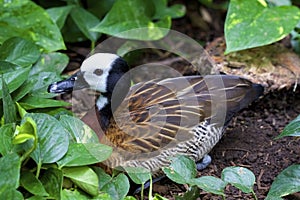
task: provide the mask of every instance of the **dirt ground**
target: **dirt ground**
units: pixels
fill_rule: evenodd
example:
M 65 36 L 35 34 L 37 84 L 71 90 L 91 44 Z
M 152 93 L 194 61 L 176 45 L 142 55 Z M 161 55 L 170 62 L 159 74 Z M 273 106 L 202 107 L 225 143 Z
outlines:
M 299 153 L 300 149 L 299 141 L 291 137 L 275 140 L 274 139 L 283 129 L 286 125 L 300 113 L 300 93 L 298 89 L 296 92 L 283 90 L 265 96 L 240 113 L 233 119 L 224 136 L 211 152 L 212 162 L 208 167 L 201 172 L 199 172 L 199 176 L 204 175 L 208 175 L 220 177 L 223 169 L 229 166 L 242 166 L 251 170 L 255 175 L 256 179 L 256 183 L 254 187 L 254 191 L 259 199 L 264 199 L 275 177 L 285 168 L 292 164 L 299 163 L 300 157 Z M 163 183 L 157 183 L 154 189 L 168 197 L 174 196 L 174 194 L 183 193 L 187 189 L 181 186 L 173 184 L 167 180 Z M 226 188 L 226 199 L 254 199 L 251 194 L 247 194 L 243 193 L 231 186 Z M 201 192 L 200 199 L 222 199 L 221 197 L 212 195 L 205 192 Z M 286 199 L 297 199 L 297 196 L 293 195 Z M 169 191 L 166 193 L 163 191 Z
M 211 164 L 204 170 L 198 173 L 200 175 L 208 175 L 220 177 L 222 169 L 229 166 L 243 166 L 253 171 L 256 177 L 256 183 L 254 187 L 254 191 L 259 199 L 264 199 L 274 179 L 280 172 L 291 164 L 300 163 L 300 148 L 299 141 L 295 138 L 291 137 L 275 140 L 274 139 L 283 129 L 289 122 L 299 115 L 300 111 L 300 85 L 294 93 L 291 89 L 284 89 L 280 91 L 274 91 L 266 95 L 238 114 L 232 121 L 221 141 L 215 147 L 210 154 L 213 160 Z M 225 11 L 220 10 L 218 11 L 208 9 L 200 5 L 197 1 L 193 0 L 186 4 L 188 11 L 186 16 L 181 19 L 174 20 L 172 28 L 206 44 L 214 39 L 223 35 L 223 25 L 225 17 Z M 154 191 L 170 199 L 174 199 L 175 195 L 181 194 L 186 191 L 186 187 L 182 185 L 178 185 L 166 179 L 154 184 Z M 79 66 L 84 57 L 83 55 L 89 53 L 87 47 L 80 44 L 70 44 L 68 54 L 71 58 L 69 70 L 73 69 Z M 226 199 L 254 199 L 251 194 L 245 194 L 231 186 L 226 187 Z M 221 199 L 221 197 L 217 196 L 201 191 L 200 199 Z M 199 8 L 202 12 L 207 12 L 211 19 L 206 21 L 200 22 L 196 20 L 201 18 Z M 289 199 L 300 199 L 296 194 L 286 198 Z

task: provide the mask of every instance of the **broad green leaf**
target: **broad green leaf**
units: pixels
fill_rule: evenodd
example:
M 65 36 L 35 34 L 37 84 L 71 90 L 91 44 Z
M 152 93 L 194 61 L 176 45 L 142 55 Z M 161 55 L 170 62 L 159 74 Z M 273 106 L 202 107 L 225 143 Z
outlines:
M 219 195 L 225 196 L 224 190 L 227 184 L 227 183 L 220 179 L 212 176 L 200 176 L 202 177 L 191 179 L 192 180 L 188 183 L 191 185 L 195 185 L 202 189 L 203 190 L 207 192 Z
M 32 118 L 35 122 L 37 126 L 38 139 L 38 143 L 36 149 L 31 153 L 31 157 L 33 158 L 36 163 L 53 163 L 61 159 L 66 153 L 68 149 L 69 141 L 67 132 L 64 129 L 60 122 L 53 117 L 49 115 L 41 113 L 29 113 L 25 115 L 25 118 L 28 117 Z M 31 148 L 33 141 L 29 140 L 24 144 L 26 149 L 27 150 Z
M 285 169 L 277 176 L 272 184 L 267 196 L 270 197 L 274 196 L 281 197 L 298 192 L 300 191 L 300 165 L 298 164 L 294 164 Z
M 9 72 L 13 72 L 20 69 L 21 67 L 10 62 L 0 60 L 0 74 L 3 74 Z
M 300 54 L 300 30 L 299 32 L 300 28 L 300 23 L 298 23 L 294 30 L 291 33 L 291 37 L 290 41 L 292 46 L 292 49 L 298 54 Z
M 8 154 L 13 152 L 13 148 L 12 139 L 14 131 L 14 129 L 15 125 L 12 123 L 10 124 L 6 124 L 0 127 L 0 152 L 2 156 L 4 156 Z
M 185 195 L 181 196 L 175 196 L 175 200 L 197 200 L 199 197 L 200 192 L 198 187 L 196 186 L 191 186 L 193 187 L 189 187 L 188 191 L 183 194 Z M 167 200 L 166 198 L 159 196 L 155 195 L 154 199 L 152 200 Z
M 196 165 L 194 161 L 187 157 L 183 156 L 178 156 L 174 158 L 173 158 L 171 163 L 169 167 L 164 167 L 163 170 L 164 172 L 167 176 L 169 178 L 173 181 L 180 184 L 184 184 L 189 183 L 189 181 L 195 177 L 197 172 L 196 169 Z
M 277 139 L 287 136 L 300 136 L 300 115 L 297 117 L 288 124 L 284 129 L 280 135 L 275 138 Z
M 85 36 L 77 26 L 72 18 L 70 17 L 71 16 L 67 17 L 65 24 L 61 30 L 65 42 L 80 42 L 88 40 Z
M 60 80 L 61 79 L 59 75 L 60 74 L 58 74 L 54 72 L 39 72 L 41 73 L 31 76 L 35 83 L 30 92 L 28 93 L 32 96 L 35 96 L 41 98 L 51 98 L 58 95 L 51 93 L 50 94 L 47 90 L 49 85 L 56 81 Z
M 0 199 L 5 199 L 9 200 L 7 199 L 19 200 L 23 200 L 24 198 L 22 194 L 22 193 L 15 189 L 5 186 L 6 187 L 1 187 L 0 190 Z
M 36 140 L 37 138 L 37 126 L 33 119 L 29 117 L 24 117 L 23 123 L 19 126 L 17 126 L 15 131 L 13 140 L 13 144 L 20 144 L 25 142 L 30 139 L 32 139 Z
M 10 37 L 18 36 L 29 40 L 33 41 L 44 49 L 44 51 L 49 52 L 56 51 L 61 49 L 65 49 L 64 43 L 58 27 L 51 19 L 45 10 L 31 1 L 26 0 L 22 1 L 18 0 L 12 0 L 10 1 L 5 1 L 0 4 L 0 24 L 2 25 L 0 35 L 0 43 L 4 42 L 4 41 Z
M 247 193 L 253 192 L 253 186 L 255 182 L 255 177 L 253 173 L 249 170 L 247 168 L 241 167 L 228 167 L 222 170 L 222 180 L 233 185 L 234 186 L 244 192 Z
M 89 194 L 93 196 L 96 196 L 98 193 L 98 177 L 96 173 L 90 168 L 86 166 L 82 166 L 82 167 L 63 168 L 63 172 L 64 176 L 70 178 L 76 185 Z
M 151 175 L 151 172 L 148 170 L 142 167 L 125 167 L 124 166 L 125 170 L 131 179 L 133 181 L 137 184 L 143 184 L 150 179 Z
M 12 72 L 8 72 L 4 74 L 3 73 L 3 77 L 8 87 L 10 93 L 14 91 L 18 88 L 24 83 L 27 78 L 28 80 L 28 74 L 30 69 L 28 68 L 22 68 Z M 2 98 L 2 81 L 0 78 L 0 98 Z
M 36 83 L 36 80 L 32 79 L 27 79 L 19 88 L 12 93 L 12 96 L 14 101 L 18 101 L 28 94 L 32 89 Z
M 116 0 L 88 0 L 86 1 L 87 5 L 87 10 L 93 14 L 97 17 L 99 18 L 97 19 L 102 19 L 105 14 L 110 10 L 113 5 L 115 1 Z
M 86 144 L 80 143 L 71 143 L 65 156 L 57 162 L 60 168 L 64 166 L 69 166 L 67 167 L 74 166 L 83 166 L 97 163 L 101 162 L 105 160 L 111 155 L 112 151 L 112 147 L 103 144 L 97 143 L 84 143 Z
M 17 113 L 15 104 L 9 92 L 9 89 L 3 77 L 4 76 L 1 76 L 2 88 L 2 98 L 3 108 L 4 124 L 11 123 L 15 123 L 17 119 Z
M 42 72 L 54 72 L 58 74 L 58 75 L 61 74 L 66 67 L 69 61 L 69 59 L 67 55 L 62 53 L 56 52 L 51 52 L 53 53 L 42 54 L 38 61 L 32 68 L 30 72 L 30 75 L 33 75 L 38 74 Z
M 73 190 L 75 189 L 70 190 L 66 189 L 63 189 L 61 193 L 61 199 L 64 200 L 89 200 L 91 199 L 90 196 L 87 195 L 82 192 L 77 190 L 78 189 Z M 101 200 L 106 200 L 104 199 L 98 199 Z
M 57 119 L 61 118 L 60 117 L 60 116 L 65 115 L 69 115 L 71 116 L 75 114 L 72 111 L 68 110 L 65 108 L 46 108 L 44 109 L 40 109 L 39 108 L 40 112 L 51 115 L 52 116 L 56 118 Z
M 109 194 L 112 198 L 113 199 L 124 199 L 127 194 L 129 190 L 130 184 L 129 186 L 129 181 L 126 175 L 122 174 L 117 175 L 119 176 L 114 177 L 111 181 L 104 185 L 101 189 L 101 191 L 103 191 Z
M 0 47 L 0 60 L 4 60 L 23 67 L 27 67 L 30 66 L 37 61 L 40 55 L 40 53 L 38 47 L 32 42 L 18 37 L 14 37 L 5 41 Z
M 73 20 L 78 27 L 86 37 L 90 40 L 95 42 L 99 37 L 100 35 L 99 33 L 90 31 L 91 28 L 95 26 L 99 23 L 99 19 L 92 14 L 86 10 L 78 6 L 74 7 L 73 8 L 70 14 Z
M 299 21 L 300 17 L 300 12 L 299 8 L 292 6 L 285 6 L 273 7 L 269 8 L 260 2 L 266 2 L 256 0 L 252 1 L 236 0 L 231 0 L 229 6 L 225 23 L 226 53 L 265 45 L 270 44 L 279 40 L 285 37 L 292 31 Z
M 284 5 L 288 6 L 292 5 L 291 0 L 267 0 L 265 1 L 269 3 L 268 4 L 276 6 L 284 6 Z
M 49 196 L 44 187 L 40 181 L 40 180 L 36 178 L 34 174 L 28 171 L 23 171 L 21 175 L 20 183 L 22 186 L 23 187 L 32 194 L 40 196 Z
M 184 16 L 186 11 L 186 9 L 184 5 L 180 4 L 175 4 L 169 7 L 167 7 L 168 0 L 152 0 L 155 6 L 155 15 L 152 17 L 155 19 L 163 19 L 164 17 L 179 18 Z
M 61 199 L 61 194 L 63 179 L 63 174 L 61 170 L 54 168 L 51 168 L 47 169 L 40 179 L 40 180 L 47 192 L 50 196 L 51 197 L 55 199 Z
M 19 187 L 20 170 L 21 166 L 21 162 L 19 156 L 15 153 L 10 153 L 0 158 L 0 178 L 1 176 L 0 183 L 0 188 L 15 188 L 15 189 Z M 0 193 L 6 192 L 0 189 Z M 1 193 L 0 195 L 1 197 Z
M 97 143 L 100 141 L 99 140 L 95 132 L 87 125 L 79 119 L 75 117 L 67 115 L 63 115 L 59 119 L 66 130 L 69 134 L 70 137 L 69 137 L 72 142 L 79 143 Z
M 27 200 L 47 200 L 47 197 L 38 196 L 34 195 L 36 196 L 32 196 L 28 198 L 25 199 Z
M 34 136 L 30 134 L 25 133 L 21 133 L 21 134 L 15 136 L 14 139 L 13 144 L 20 144 L 25 142 L 30 139 L 34 139 Z
M 99 183 L 99 189 L 101 190 L 104 185 L 111 181 L 112 177 L 108 174 L 101 168 L 99 167 L 93 166 L 92 169 L 94 170 L 98 177 Z
M 23 108 L 27 110 L 39 108 L 57 107 L 65 106 L 69 106 L 70 104 L 66 102 L 62 101 L 55 100 L 51 99 L 46 99 L 35 96 L 27 96 L 23 98 L 22 98 L 19 103 Z
M 54 22 L 56 23 L 60 30 L 64 26 L 66 19 L 70 12 L 73 6 L 69 5 L 68 6 L 56 7 L 50 8 L 46 10 L 49 15 Z
M 117 0 L 111 9 L 104 18 L 98 25 L 91 29 L 93 31 L 99 32 L 111 35 L 122 38 L 130 39 L 145 40 L 156 40 L 161 38 L 165 36 L 171 26 L 171 17 L 165 17 L 155 22 L 152 21 L 155 13 L 155 7 L 152 1 L 134 0 Z
M 14 91 L 22 85 L 28 77 L 28 75 L 30 68 L 22 68 L 12 72 L 8 72 L 4 74 L 3 73 L 3 77 L 5 81 L 8 86 L 9 90 L 10 93 Z M 0 78 L 0 98 L 2 98 L 2 81 Z
M 17 107 L 18 111 L 19 114 L 22 119 L 27 113 L 25 109 L 19 105 L 20 104 L 16 102 Z

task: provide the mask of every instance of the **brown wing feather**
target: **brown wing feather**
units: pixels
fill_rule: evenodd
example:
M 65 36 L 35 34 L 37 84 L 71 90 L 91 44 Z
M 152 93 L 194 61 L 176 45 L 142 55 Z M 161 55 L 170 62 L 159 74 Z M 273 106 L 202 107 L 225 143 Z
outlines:
M 233 76 L 212 76 L 203 77 L 195 76 L 174 78 L 161 81 L 151 81 L 134 85 L 130 90 L 128 94 L 115 113 L 109 127 L 106 132 L 108 139 L 116 146 L 127 151 L 135 153 L 140 153 L 156 151 L 166 147 L 171 143 L 177 143 L 192 137 L 191 129 L 204 120 L 211 120 L 215 123 L 220 123 L 221 126 L 228 122 L 234 113 L 247 105 L 254 99 L 245 101 L 246 94 L 252 86 L 252 83 L 244 79 Z

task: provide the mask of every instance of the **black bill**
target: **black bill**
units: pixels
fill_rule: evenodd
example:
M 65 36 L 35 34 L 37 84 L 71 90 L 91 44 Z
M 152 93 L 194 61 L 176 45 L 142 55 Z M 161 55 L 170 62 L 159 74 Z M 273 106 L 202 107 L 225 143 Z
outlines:
M 56 82 L 53 83 L 48 86 L 48 92 L 51 93 L 64 93 L 71 92 L 74 90 L 78 90 L 89 87 L 88 83 L 84 80 L 83 73 L 80 71 L 79 71 L 73 75 L 69 78 L 68 79 Z

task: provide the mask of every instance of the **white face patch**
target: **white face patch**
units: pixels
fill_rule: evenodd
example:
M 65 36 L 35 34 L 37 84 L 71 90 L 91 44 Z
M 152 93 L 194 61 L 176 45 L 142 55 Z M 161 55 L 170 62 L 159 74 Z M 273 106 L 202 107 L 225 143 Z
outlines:
M 90 85 L 90 88 L 98 91 L 103 93 L 106 92 L 107 84 L 107 79 L 110 71 L 112 67 L 112 63 L 118 58 L 119 58 L 117 55 L 108 53 L 98 53 L 91 56 L 85 60 L 84 61 L 81 66 L 81 71 L 84 72 L 84 78 L 86 82 Z
M 96 105 L 97 105 L 98 110 L 101 110 L 106 104 L 107 106 L 108 101 L 107 97 L 101 96 L 97 99 Z

